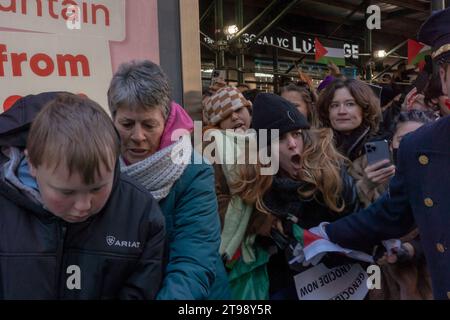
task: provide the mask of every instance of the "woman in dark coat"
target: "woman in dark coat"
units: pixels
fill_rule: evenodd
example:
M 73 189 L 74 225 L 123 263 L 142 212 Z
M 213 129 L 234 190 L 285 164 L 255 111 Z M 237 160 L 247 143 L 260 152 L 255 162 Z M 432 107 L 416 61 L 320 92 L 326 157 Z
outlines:
M 356 210 L 359 204 L 352 178 L 342 169 L 345 159 L 334 149 L 332 132 L 328 129 L 310 129 L 306 119 L 293 104 L 278 96 L 270 94 L 261 94 L 256 98 L 253 108 L 252 126 L 255 130 L 266 129 L 279 129 L 279 171 L 274 175 L 262 175 L 262 165 L 246 165 L 241 167 L 239 178 L 232 186 L 233 193 L 241 198 L 246 203 L 254 206 L 253 217 L 272 217 L 272 224 L 269 237 L 260 237 L 256 242 L 272 254 L 268 266 L 270 299 L 297 299 L 294 276 L 309 268 L 288 263 L 294 256 L 292 245 L 297 241 L 295 233 L 297 226 L 306 229 L 325 221 L 334 221 Z M 277 157 L 274 145 L 278 142 L 269 140 L 268 146 L 272 149 L 272 157 Z M 258 135 L 259 150 L 265 148 L 264 139 Z M 330 263 L 341 265 L 330 256 Z
M 366 159 L 364 147 L 365 143 L 375 139 L 381 117 L 381 109 L 378 100 L 369 86 L 362 81 L 351 79 L 346 80 L 336 80 L 320 93 L 317 105 L 319 119 L 324 127 L 333 128 L 336 148 L 352 162 L 348 172 L 355 179 L 359 197 L 365 206 L 369 205 L 386 190 L 389 179 L 395 174 L 395 166 L 391 165 L 384 167 L 389 161 L 379 162 L 369 166 Z

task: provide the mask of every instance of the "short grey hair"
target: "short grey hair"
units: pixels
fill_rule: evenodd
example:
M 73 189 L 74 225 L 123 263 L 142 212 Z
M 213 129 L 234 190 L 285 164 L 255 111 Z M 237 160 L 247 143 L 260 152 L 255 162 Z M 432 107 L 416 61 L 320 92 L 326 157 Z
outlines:
M 135 109 L 141 108 L 148 109 L 159 108 L 162 112 L 165 121 L 169 116 L 171 108 L 171 97 L 169 81 L 167 76 L 158 65 L 148 60 L 142 61 L 133 61 L 122 64 L 112 78 L 108 92 L 108 100 L 109 110 L 114 118 L 119 107 L 125 107 Z

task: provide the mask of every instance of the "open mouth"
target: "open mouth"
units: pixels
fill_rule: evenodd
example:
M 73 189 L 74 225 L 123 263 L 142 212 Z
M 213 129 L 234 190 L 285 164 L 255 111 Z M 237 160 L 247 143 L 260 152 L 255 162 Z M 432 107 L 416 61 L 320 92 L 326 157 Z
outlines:
M 142 149 L 129 149 L 129 151 L 133 154 L 140 155 L 144 155 L 147 151 L 148 150 Z
M 301 157 L 300 155 L 296 154 L 291 157 L 291 162 L 295 165 L 299 166 L 300 165 Z
M 234 131 L 235 130 L 238 129 L 242 129 L 243 131 L 244 127 L 244 123 L 237 123 L 237 124 L 233 126 Z

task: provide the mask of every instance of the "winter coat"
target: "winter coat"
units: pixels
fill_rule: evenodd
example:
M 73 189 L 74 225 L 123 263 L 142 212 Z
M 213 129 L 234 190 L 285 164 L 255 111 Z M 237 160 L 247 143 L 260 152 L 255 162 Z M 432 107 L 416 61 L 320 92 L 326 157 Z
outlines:
M 184 173 L 174 185 L 167 197 L 160 201 L 161 208 L 166 218 L 166 222 L 169 247 L 169 261 L 166 271 L 162 290 L 158 295 L 158 299 L 230 299 L 227 275 L 219 255 L 220 237 L 220 222 L 217 207 L 217 199 L 214 190 L 214 178 L 212 166 L 204 163 L 202 164 L 189 164 Z M 201 158 L 199 154 L 194 153 L 193 157 Z
M 219 255 L 220 237 L 220 225 L 217 207 L 217 200 L 214 189 L 214 179 L 212 166 L 206 163 L 198 153 L 193 152 L 190 162 L 181 176 L 173 185 L 168 195 L 159 202 L 166 221 L 168 244 L 168 262 L 165 272 L 162 288 L 157 297 L 162 300 L 193 300 L 204 299 L 217 300 L 230 298 L 227 275 Z M 193 127 L 192 120 L 182 107 L 175 103 L 172 103 L 171 113 L 166 123 L 160 144 L 160 149 L 167 147 L 172 143 L 171 138 L 173 131 L 181 129 L 191 131 Z
M 302 200 L 297 192 L 302 183 L 288 179 L 284 179 L 275 177 L 271 187 L 264 196 L 263 201 L 270 211 L 274 213 L 269 215 L 265 213 L 260 212 L 255 208 L 248 225 L 247 230 L 247 234 L 257 234 L 256 243 L 260 249 L 273 254 L 270 259 L 267 265 L 270 287 L 269 291 L 272 294 L 288 288 L 289 293 L 280 298 L 287 299 L 296 299 L 295 287 L 293 281 L 293 277 L 297 272 L 291 271 L 287 263 L 284 251 L 277 249 L 277 243 L 271 237 L 272 226 L 278 221 L 283 221 L 288 213 L 293 215 L 299 219 L 298 224 L 304 228 L 310 228 L 315 226 L 324 221 L 333 221 L 360 209 L 360 204 L 353 179 L 349 176 L 343 167 L 341 171 L 344 186 L 342 193 L 342 198 L 345 202 L 346 206 L 343 213 L 339 213 L 333 212 L 323 204 L 319 195 L 317 200 L 312 198 L 306 200 Z M 231 196 L 229 188 L 220 165 L 215 165 L 216 187 L 222 224 Z M 341 263 L 333 257 L 329 257 L 329 262 L 335 264 Z
M 5 162 L 10 160 L 4 152 L 0 172 L 0 247 L 0 299 L 155 299 L 162 280 L 165 231 L 163 216 L 156 202 L 146 190 L 120 174 L 118 162 L 116 165 L 114 182 L 111 193 L 105 205 L 100 212 L 81 223 L 71 224 L 58 218 L 7 181 L 5 177 Z M 54 98 L 54 93 L 21 98 L 10 110 L 0 115 L 0 148 L 4 151 L 11 146 L 23 149 L 30 124 L 42 104 Z
M 388 299 L 393 300 L 398 300 L 406 297 L 412 297 L 411 292 L 417 292 L 415 285 L 420 287 L 420 295 L 416 295 L 414 298 L 420 297 L 426 299 L 430 297 L 430 281 L 426 269 L 426 262 L 422 252 L 416 252 L 416 258 L 406 263 L 392 265 L 388 264 L 381 266 L 382 284 L 381 289 L 375 289 L 370 291 L 368 296 L 370 300 Z M 346 150 L 346 154 L 356 159 L 353 160 L 348 172 L 355 180 L 359 198 L 364 207 L 368 207 L 386 192 L 388 188 L 389 182 L 379 185 L 375 185 L 366 179 L 364 170 L 367 166 L 367 159 L 364 148 L 364 143 L 383 138 L 379 136 L 373 137 L 368 133 L 360 133 L 349 139 L 357 137 L 359 142 L 355 143 L 353 147 Z M 391 107 L 386 110 L 383 114 L 384 118 L 383 124 L 386 131 L 386 137 L 392 136 L 395 129 L 394 121 L 400 110 L 399 104 L 394 101 Z M 417 279 L 416 285 L 408 283 L 401 280 L 408 277 L 410 279 Z M 414 238 L 408 235 L 402 235 L 408 242 Z M 420 239 L 413 240 L 420 246 Z M 408 294 L 403 293 L 408 291 Z
M 365 178 L 365 174 L 364 170 L 368 165 L 364 147 L 365 143 L 372 141 L 377 138 L 372 136 L 369 128 L 361 128 L 356 129 L 349 135 L 342 134 L 335 131 L 336 148 L 352 162 L 348 170 L 348 171 L 355 181 L 359 198 L 365 207 L 369 206 L 374 201 L 386 191 L 388 183 L 379 185 L 375 185 Z
M 4 176 L 0 175 L 0 204 L 2 211 L 0 218 L 0 299 L 154 299 L 161 283 L 163 270 L 163 255 L 165 234 L 164 227 L 164 219 L 156 202 L 144 189 L 120 174 L 117 167 L 113 190 L 104 208 L 97 214 L 82 223 L 68 224 L 29 199 L 5 181 Z M 77 271 L 80 276 L 80 287 L 70 287 L 72 275 L 76 276 Z
M 326 231 L 331 241 L 338 243 L 344 247 L 362 250 L 371 250 L 372 246 L 383 240 L 401 237 L 409 232 L 417 225 L 432 281 L 434 299 L 450 299 L 450 276 L 448 272 L 450 268 L 450 217 L 448 213 L 450 206 L 450 199 L 447 194 L 450 187 L 450 173 L 447 169 L 450 165 L 450 117 L 447 116 L 429 125 L 425 125 L 403 138 L 398 152 L 398 164 L 396 174 L 390 182 L 389 191 L 365 210 L 328 225 Z
M 365 174 L 364 169 L 368 166 L 366 154 L 364 154 L 353 161 L 348 171 L 349 173 L 354 179 L 356 183 L 356 189 L 360 200 L 363 204 L 365 208 L 366 207 L 373 203 L 377 199 L 386 191 L 388 186 L 388 182 L 379 185 L 375 185 L 365 178 Z
M 298 193 L 298 189 L 303 187 L 304 183 L 285 178 L 275 177 L 273 182 L 271 188 L 264 196 L 263 201 L 265 205 L 283 224 L 284 233 L 289 235 L 291 220 L 288 215 L 295 217 L 297 225 L 304 229 L 308 229 L 316 226 L 325 221 L 330 222 L 335 221 L 358 210 L 360 205 L 353 179 L 347 174 L 344 167 L 341 171 L 343 186 L 341 197 L 344 201 L 345 205 L 344 211 L 339 213 L 332 210 L 326 206 L 320 194 L 308 199 L 301 199 Z M 296 267 L 294 271 L 288 264 L 289 255 L 288 248 L 284 248 L 282 243 L 277 243 L 278 249 L 277 253 L 272 256 L 269 262 L 268 269 L 270 281 L 270 292 L 273 299 L 297 299 L 297 295 L 295 290 L 294 277 L 295 275 L 308 269 L 308 267 Z M 332 267 L 342 264 L 353 262 L 348 259 L 344 259 L 330 254 L 324 259 L 325 263 Z M 294 236 L 290 235 L 291 241 Z

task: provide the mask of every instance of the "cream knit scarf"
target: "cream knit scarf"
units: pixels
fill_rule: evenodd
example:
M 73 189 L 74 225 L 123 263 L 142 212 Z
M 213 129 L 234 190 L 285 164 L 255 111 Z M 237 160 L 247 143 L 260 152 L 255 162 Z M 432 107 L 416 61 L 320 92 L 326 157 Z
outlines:
M 158 201 L 165 198 L 169 193 L 174 183 L 180 178 L 190 161 L 193 149 L 191 144 L 190 135 L 183 135 L 178 141 L 143 160 L 134 164 L 127 166 L 121 157 L 120 159 L 121 171 L 134 179 L 143 185 L 153 196 Z
M 257 261 L 254 248 L 255 235 L 246 236 L 246 232 L 254 207 L 245 203 L 241 198 L 236 195 L 232 195 L 225 215 L 223 228 L 221 236 L 221 244 L 218 252 L 229 261 L 240 247 L 243 261 L 247 264 Z M 253 134 L 244 134 L 236 133 L 229 131 L 218 130 L 210 132 L 216 144 L 216 155 L 222 164 L 222 170 L 229 186 L 234 181 L 239 178 L 239 166 L 236 159 L 241 159 L 246 152 L 247 148 L 246 144 L 239 145 L 236 141 L 247 141 L 254 140 L 253 146 L 256 146 L 256 136 Z

